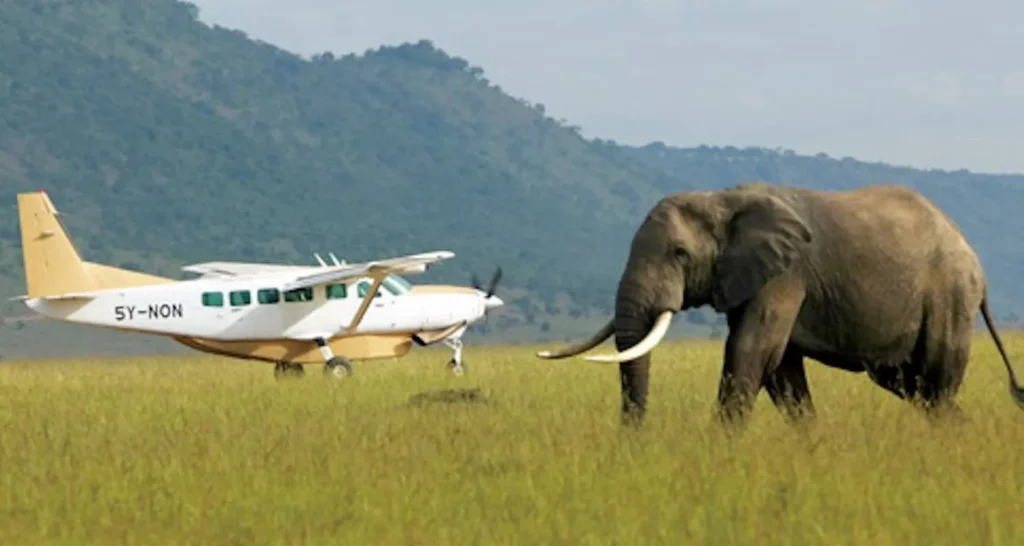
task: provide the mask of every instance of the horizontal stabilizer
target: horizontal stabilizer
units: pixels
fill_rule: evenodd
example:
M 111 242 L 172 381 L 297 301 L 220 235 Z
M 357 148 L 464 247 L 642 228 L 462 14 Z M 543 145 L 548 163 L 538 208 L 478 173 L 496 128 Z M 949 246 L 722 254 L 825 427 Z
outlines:
M 46 301 L 63 300 L 91 300 L 98 296 L 101 292 L 72 292 L 38 297 L 38 299 Z M 25 295 L 10 298 L 10 301 L 22 301 L 32 299 L 29 295 Z

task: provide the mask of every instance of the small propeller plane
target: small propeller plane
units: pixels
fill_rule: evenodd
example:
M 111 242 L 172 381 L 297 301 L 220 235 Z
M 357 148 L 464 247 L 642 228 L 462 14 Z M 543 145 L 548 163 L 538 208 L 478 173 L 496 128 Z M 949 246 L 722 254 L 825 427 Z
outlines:
M 424 346 L 442 342 L 454 351 L 449 365 L 454 375 L 464 374 L 462 337 L 467 327 L 504 303 L 494 293 L 502 271 L 498 267 L 486 292 L 474 278 L 473 287 L 438 285 L 413 285 L 399 275 L 423 273 L 434 263 L 454 257 L 451 251 L 439 251 L 351 264 L 341 262 L 331 253 L 332 265 L 316 254 L 317 266 L 231 262 L 210 262 L 185 266 L 182 270 L 200 275 L 196 278 L 177 280 L 83 260 L 58 218 L 58 212 L 44 190 L 17 195 L 27 294 L 16 298 L 41 315 L 58 320 L 125 331 L 161 335 L 201 352 L 275 363 L 275 377 L 304 376 L 304 364 L 323 363 L 324 375 L 340 379 L 352 373 L 351 360 L 403 357 L 413 345 Z

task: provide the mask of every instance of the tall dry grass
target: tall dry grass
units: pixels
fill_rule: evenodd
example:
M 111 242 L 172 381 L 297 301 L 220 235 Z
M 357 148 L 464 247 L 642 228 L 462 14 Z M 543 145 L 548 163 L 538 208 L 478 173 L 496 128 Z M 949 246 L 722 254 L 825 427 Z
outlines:
M 304 379 L 276 382 L 269 365 L 207 357 L 8 363 L 0 367 L 0 544 L 570 544 L 804 544 L 937 545 L 1024 544 L 1024 414 L 1009 398 L 1004 371 L 989 337 L 977 339 L 960 400 L 969 423 L 934 425 L 862 376 L 809 364 L 810 382 L 820 419 L 805 437 L 788 427 L 763 393 L 745 435 L 726 439 L 711 419 L 721 355 L 720 342 L 681 342 L 665 345 L 655 352 L 649 415 L 642 431 L 619 428 L 616 367 L 573 360 L 552 362 L 532 358 L 533 348 L 466 348 L 469 376 L 454 379 L 446 370 L 446 351 L 419 351 L 397 361 L 356 362 L 356 375 L 344 383 L 326 379 L 311 365 Z M 480 389 L 480 399 L 451 400 L 438 393 L 450 389 Z M 1024 337 L 1009 339 L 1012 356 L 1024 376 Z

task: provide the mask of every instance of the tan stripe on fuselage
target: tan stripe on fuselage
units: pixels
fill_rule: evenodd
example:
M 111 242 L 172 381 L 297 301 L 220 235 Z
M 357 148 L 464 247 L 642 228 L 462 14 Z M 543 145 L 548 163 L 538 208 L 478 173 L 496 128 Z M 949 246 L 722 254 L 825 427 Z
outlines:
M 477 290 L 470 287 L 450 285 L 413 285 L 410 290 L 410 293 L 417 294 L 476 294 Z

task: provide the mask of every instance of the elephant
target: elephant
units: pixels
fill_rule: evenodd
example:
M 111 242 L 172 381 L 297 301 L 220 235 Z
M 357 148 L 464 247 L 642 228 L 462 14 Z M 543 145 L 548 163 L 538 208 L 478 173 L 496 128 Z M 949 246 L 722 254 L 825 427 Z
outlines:
M 979 308 L 1008 372 L 1012 398 L 1024 409 L 1024 394 L 989 313 L 987 281 L 978 257 L 960 229 L 935 203 L 911 188 L 896 184 L 874 184 L 847 191 L 825 191 L 755 180 L 714 191 L 693 191 L 666 195 L 654 205 L 635 232 L 616 292 L 614 315 L 592 338 L 557 351 L 540 351 L 538 358 L 561 359 L 587 352 L 614 334 L 616 353 L 588 356 L 586 360 L 619 363 L 623 422 L 640 424 L 646 412 L 651 352 L 661 342 L 675 313 L 707 305 L 726 316 L 728 328 L 716 406 L 717 417 L 724 423 L 745 424 L 762 386 L 783 416 L 792 423 L 817 416 L 805 374 L 804 358 L 850 372 L 864 372 L 877 385 L 935 417 L 942 408 L 963 416 L 954 399 L 966 370 L 972 338 L 974 317 Z

